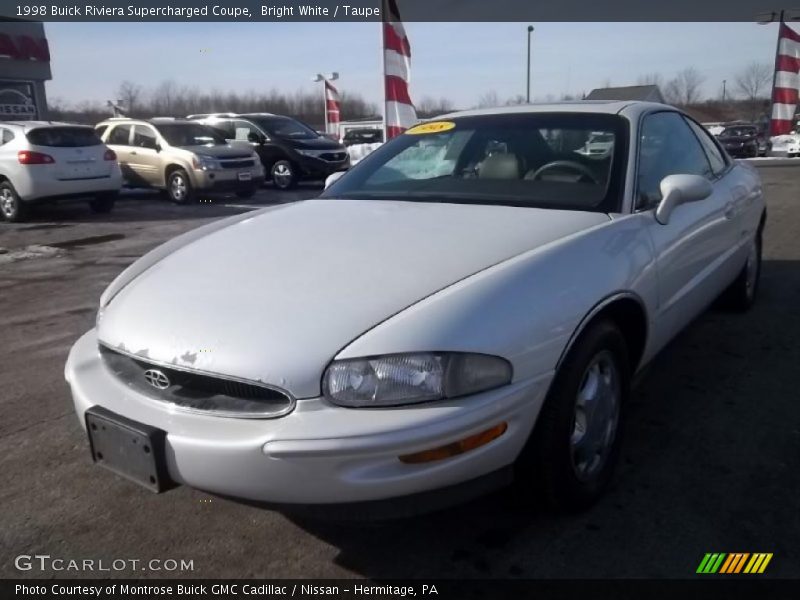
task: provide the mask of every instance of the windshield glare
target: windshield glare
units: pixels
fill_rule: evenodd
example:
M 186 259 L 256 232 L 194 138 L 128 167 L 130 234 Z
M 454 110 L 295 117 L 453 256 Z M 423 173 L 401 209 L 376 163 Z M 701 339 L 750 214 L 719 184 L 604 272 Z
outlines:
M 293 119 L 281 117 L 267 118 L 255 119 L 255 122 L 271 136 L 276 137 L 292 139 L 312 139 L 320 137 L 314 130 L 299 122 Z
M 495 204 L 608 212 L 618 210 L 621 187 L 621 175 L 627 147 L 627 123 L 618 115 L 570 113 L 534 113 L 456 118 L 443 122 L 446 129 L 435 133 L 405 133 L 379 148 L 325 191 L 322 197 L 337 198 Z
M 157 129 L 164 139 L 172 146 L 180 147 L 191 146 L 208 146 L 225 145 L 226 141 L 212 129 L 206 126 L 194 123 L 185 123 L 181 124 L 161 124 L 157 125 Z

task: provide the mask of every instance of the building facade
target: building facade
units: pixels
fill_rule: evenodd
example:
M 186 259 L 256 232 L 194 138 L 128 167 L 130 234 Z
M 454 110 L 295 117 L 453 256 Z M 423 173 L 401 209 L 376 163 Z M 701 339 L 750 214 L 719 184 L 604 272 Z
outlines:
M 48 113 L 45 88 L 45 82 L 51 79 L 49 48 L 42 23 L 15 21 L 0 22 L 0 120 L 17 120 L 48 119 Z

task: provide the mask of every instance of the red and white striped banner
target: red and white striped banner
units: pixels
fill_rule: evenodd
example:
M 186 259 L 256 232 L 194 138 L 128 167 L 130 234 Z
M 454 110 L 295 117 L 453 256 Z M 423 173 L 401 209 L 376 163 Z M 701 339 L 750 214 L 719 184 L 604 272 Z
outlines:
M 324 81 L 325 89 L 326 113 L 326 133 L 339 135 L 340 111 L 340 97 L 337 89 L 327 79 Z
M 798 90 L 800 90 L 800 34 L 781 21 L 775 68 L 775 77 L 772 97 L 773 101 L 770 131 L 772 136 L 782 135 L 790 133 L 793 128 L 795 111 L 798 103 Z
M 384 5 L 383 42 L 384 62 L 385 116 L 386 138 L 390 139 L 400 134 L 417 122 L 416 112 L 409 93 L 411 51 L 409 42 L 398 11 L 395 0 L 385 0 Z

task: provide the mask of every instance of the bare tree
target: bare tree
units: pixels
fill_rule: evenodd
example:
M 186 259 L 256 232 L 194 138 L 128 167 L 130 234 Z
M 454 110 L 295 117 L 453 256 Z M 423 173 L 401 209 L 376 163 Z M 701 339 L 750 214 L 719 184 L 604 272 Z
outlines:
M 773 73 L 772 68 L 769 64 L 765 63 L 752 62 L 741 69 L 737 75 L 735 81 L 735 91 L 742 96 L 748 105 L 750 114 L 752 119 L 756 119 L 765 99 L 768 99 L 769 86 Z
M 123 107 L 130 116 L 137 108 L 143 92 L 142 86 L 127 80 L 125 80 L 120 84 L 115 97 L 114 100 L 121 101 Z
M 664 90 L 665 99 L 669 102 L 681 106 L 686 106 L 698 103 L 701 99 L 701 91 L 702 85 L 705 79 L 694 67 L 688 67 L 682 71 L 675 77 L 668 82 Z
M 440 98 L 436 99 L 429 96 L 425 96 L 416 103 L 417 114 L 422 118 L 427 118 L 453 111 L 453 104 L 448 98 Z
M 477 108 L 487 108 L 496 107 L 501 104 L 498 97 L 497 93 L 494 91 L 490 91 L 480 96 L 478 103 Z
M 519 105 L 523 105 L 528 103 L 526 97 L 520 94 L 506 100 L 505 104 L 509 106 Z

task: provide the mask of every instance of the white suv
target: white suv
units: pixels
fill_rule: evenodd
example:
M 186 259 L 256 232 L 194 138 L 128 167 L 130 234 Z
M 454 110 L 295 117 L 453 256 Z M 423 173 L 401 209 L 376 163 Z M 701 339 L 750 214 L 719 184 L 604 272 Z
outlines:
M 57 122 L 27 121 L 23 122 L 0 122 L 0 216 L 11 222 L 23 220 L 30 204 L 54 200 L 90 197 L 89 206 L 96 212 L 110 212 L 122 184 L 122 177 L 115 153 L 106 147 L 91 127 Z

